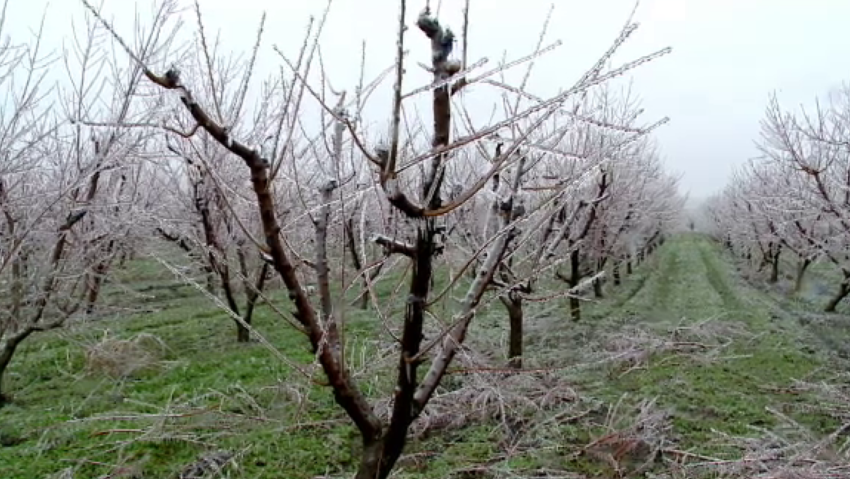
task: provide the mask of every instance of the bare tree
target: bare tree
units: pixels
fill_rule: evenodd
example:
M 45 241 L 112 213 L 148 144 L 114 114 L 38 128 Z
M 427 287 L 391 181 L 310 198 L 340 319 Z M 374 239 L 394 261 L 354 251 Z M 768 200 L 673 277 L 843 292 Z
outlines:
M 185 124 L 179 133 L 171 132 L 176 142 L 202 134 L 239 159 L 249 175 L 263 239 L 251 241 L 283 281 L 292 304 L 292 316 L 280 314 L 306 335 L 338 405 L 346 412 L 360 433 L 363 448 L 356 478 L 387 478 L 405 447 L 408 430 L 433 397 L 465 339 L 469 328 L 529 216 L 535 211 L 521 212 L 518 195 L 523 178 L 538 162 L 526 154 L 536 143 L 553 144 L 566 127 L 543 131 L 542 126 L 555 121 L 568 100 L 667 52 L 668 48 L 605 72 L 603 60 L 573 87 L 548 98 L 528 102 L 484 126 L 463 125 L 468 134 L 451 136 L 466 112 L 456 107 L 461 93 L 510 67 L 538 58 L 546 49 L 474 76 L 481 63 L 469 64 L 452 56 L 456 35 L 425 8 L 416 20 L 416 27 L 431 45 L 430 84 L 405 93 L 407 2 L 400 1 L 396 56 L 390 75 L 393 81 L 390 128 L 382 143 L 370 144 L 337 102 L 328 98 L 325 87 L 314 88 L 309 80 L 320 60 L 318 45 L 323 23 L 309 36 L 295 61 L 277 51 L 292 78 L 278 83 L 273 97 L 277 110 L 267 108 L 253 118 L 226 118 L 217 112 L 215 89 L 206 91 L 175 67 L 163 67 L 164 73 L 155 72 L 167 59 L 145 59 L 116 33 L 94 7 L 82 0 L 92 14 L 110 29 L 154 86 L 177 93 Z M 345 261 L 332 252 L 350 250 L 344 243 L 345 206 L 356 196 L 370 198 L 381 215 L 370 238 L 390 258 L 400 258 L 406 263 L 408 284 L 400 326 L 383 325 L 396 344 L 397 360 L 395 388 L 386 413 L 372 405 L 346 362 L 345 292 L 352 283 L 345 273 Z M 496 194 L 487 202 L 492 205 L 491 229 L 480 245 L 449 280 L 451 289 L 470 267 L 475 270 L 450 318 L 437 318 L 431 306 L 448 291 L 434 290 L 436 269 L 446 254 L 445 237 L 450 220 L 485 191 L 488 184 L 496 184 Z M 411 127 L 405 103 L 423 93 L 431 94 L 430 127 Z M 477 172 L 465 185 L 447 185 L 447 170 L 462 158 L 475 163 Z M 306 98 L 318 104 L 319 128 L 307 129 Z M 362 254 L 354 281 L 366 280 L 366 288 L 372 288 Z M 356 145 L 357 160 L 343 161 L 344 141 Z M 280 200 L 296 211 L 287 225 L 281 221 Z M 199 83 L 226 81 L 211 69 Z M 357 165 L 369 165 L 371 182 L 356 181 L 364 170 Z M 311 295 L 304 277 L 315 277 L 316 295 Z M 494 151 L 486 143 L 497 134 L 503 139 Z M 385 307 L 375 304 L 377 318 L 386 318 Z M 243 235 L 253 239 L 249 226 L 239 223 Z M 161 19 L 175 14 L 173 9 L 162 9 Z M 437 331 L 426 341 L 426 326 Z M 342 294 L 332 286 L 342 279 Z M 567 156 L 556 148 L 551 155 Z M 309 228 L 295 228 L 306 220 Z M 218 168 L 206 168 L 215 177 Z
M 52 54 L 44 51 L 40 30 L 30 42 L 17 45 L 7 39 L 0 52 L 5 71 L 0 77 L 0 83 L 15 107 L 3 110 L 0 144 L 4 160 L 0 169 L 0 253 L 0 285 L 5 303 L 0 318 L 0 380 L 4 375 L 19 345 L 34 333 L 59 328 L 81 310 L 92 312 L 104 278 L 121 247 L 133 233 L 131 214 L 140 212 L 127 207 L 138 199 L 136 186 L 143 173 L 136 159 L 150 135 L 145 129 L 124 128 L 151 113 L 149 108 L 139 106 L 132 100 L 142 78 L 142 71 L 134 61 L 126 68 L 115 64 L 114 75 L 96 81 L 91 74 L 105 65 L 97 51 L 100 47 L 99 25 L 91 23 L 80 34 L 65 62 L 69 88 L 52 87 L 46 80 L 48 69 L 57 67 Z M 151 40 L 142 33 L 140 41 Z M 49 95 L 59 100 L 51 104 Z M 65 108 L 57 113 L 54 106 Z
M 797 257 L 794 292 L 799 292 L 807 268 L 819 257 L 824 257 L 838 268 L 844 276 L 835 295 L 824 308 L 831 313 L 850 292 L 850 257 L 846 254 L 850 238 L 850 194 L 850 151 L 847 146 L 850 133 L 848 118 L 848 88 L 844 87 L 830 95 L 828 106 L 824 108 L 818 103 L 812 116 L 803 110 L 797 115 L 782 109 L 775 94 L 771 97 L 763 121 L 759 147 L 763 156 L 739 171 L 723 195 L 716 199 L 713 209 L 714 218 L 727 246 L 755 264 L 757 270 L 770 266 L 769 282 L 776 282 L 779 276 L 780 255 L 786 250 Z

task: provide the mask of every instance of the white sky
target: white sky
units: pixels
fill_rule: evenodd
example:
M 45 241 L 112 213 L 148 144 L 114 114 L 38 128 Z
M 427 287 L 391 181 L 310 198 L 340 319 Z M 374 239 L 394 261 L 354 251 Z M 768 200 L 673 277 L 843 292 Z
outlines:
M 635 19 L 642 25 L 614 60 L 615 65 L 670 45 L 674 52 L 635 71 L 632 76 L 647 112 L 646 124 L 667 115 L 672 121 L 656 133 L 669 170 L 683 174 L 682 187 L 694 197 L 703 197 L 723 187 L 732 168 L 757 154 L 753 145 L 769 92 L 776 90 L 786 107 L 809 103 L 850 77 L 847 64 L 850 53 L 850 0 L 642 0 Z M 633 7 L 632 0 L 556 0 L 546 44 L 559 38 L 565 44 L 539 61 L 529 90 L 542 96 L 572 85 L 612 42 Z M 373 75 L 391 63 L 395 47 L 394 34 L 398 9 L 396 0 L 334 0 L 322 45 L 326 68 L 335 87 L 353 89 L 358 73 L 361 40 L 367 41 L 367 71 Z M 326 2 L 317 0 L 200 0 L 208 35 L 220 30 L 223 45 L 235 52 L 247 52 L 255 36 L 256 24 L 264 9 L 267 13 L 265 67 L 275 67 L 271 43 L 294 55 L 300 45 L 310 14 L 320 14 Z M 492 67 L 506 51 L 509 60 L 531 52 L 552 0 L 471 0 L 470 61 L 487 56 Z M 82 19 L 83 6 L 76 0 L 10 0 L 6 31 L 19 41 L 36 27 L 42 14 L 46 13 L 46 46 L 59 50 L 71 31 L 69 19 Z M 136 4 L 144 13 L 150 4 L 147 0 L 104 0 L 108 17 L 117 21 L 119 31 L 130 32 Z M 442 0 L 440 19 L 459 33 L 464 0 Z M 413 61 L 427 61 L 427 44 L 413 27 L 406 37 Z M 408 0 L 410 26 L 426 0 Z M 413 74 L 405 90 L 421 84 L 426 77 Z M 487 99 L 477 96 L 472 100 L 488 111 Z M 186 33 L 194 31 L 193 17 L 187 16 Z M 409 63 L 408 71 L 420 69 Z

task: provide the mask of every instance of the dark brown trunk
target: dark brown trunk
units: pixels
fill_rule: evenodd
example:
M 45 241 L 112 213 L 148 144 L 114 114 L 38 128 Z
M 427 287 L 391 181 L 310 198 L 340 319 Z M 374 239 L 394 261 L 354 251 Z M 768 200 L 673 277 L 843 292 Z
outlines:
M 213 269 L 206 265 L 201 269 L 203 269 L 206 282 L 206 291 L 212 295 L 216 295 L 217 293 L 215 277 L 215 272 L 214 274 Z
M 426 305 L 431 286 L 433 271 L 432 267 L 434 240 L 433 220 L 429 220 L 427 224 L 419 230 L 418 234 L 411 281 L 401 340 L 402 353 L 399 357 L 395 399 L 388 429 L 384 437 L 377 469 L 378 476 L 361 475 L 361 470 L 356 477 L 375 477 L 383 479 L 388 476 L 405 447 L 409 427 L 416 415 L 414 408 L 414 395 L 419 381 L 417 376 L 418 366 L 423 362 L 421 358 L 415 359 L 419 354 L 422 340 Z
M 24 286 L 23 279 L 26 273 L 26 256 L 22 253 L 12 261 L 12 277 L 13 279 L 11 287 L 11 305 L 9 314 L 11 318 L 19 318 L 24 301 Z
M 579 285 L 580 277 L 580 254 L 578 249 L 574 249 L 571 253 L 570 258 L 570 271 L 571 269 L 568 285 L 572 289 Z M 577 291 L 573 291 L 570 295 L 569 300 L 570 314 L 572 321 L 579 321 L 581 318 L 581 307 Z
M 269 276 L 270 268 L 268 262 L 263 262 L 253 284 L 249 281 L 250 274 L 249 274 L 247 261 L 243 245 L 241 243 L 237 248 L 237 256 L 242 277 L 245 297 L 245 310 L 242 319 L 245 325 L 237 321 L 237 341 L 242 343 L 250 341 L 250 331 L 248 327 L 252 324 L 252 317 L 258 297 L 263 290 L 266 282 Z
M 91 314 L 94 312 L 94 308 L 99 296 L 104 278 L 110 267 L 108 259 L 98 263 L 94 266 L 87 285 L 86 304 L 86 314 Z
M 204 195 L 204 175 L 195 185 L 195 208 L 200 216 L 207 253 L 207 265 L 219 277 L 219 284 L 225 297 L 227 305 L 237 317 L 240 313 L 233 289 L 227 256 L 219 241 L 209 205 L 218 197 L 211 198 Z M 237 331 L 237 342 L 248 342 L 250 337 L 250 331 L 240 322 L 234 319 Z M 212 287 L 208 278 L 208 288 Z
M 122 250 L 118 257 L 118 268 L 124 268 L 128 259 L 129 255 L 127 251 L 122 249 Z
M 383 453 L 385 441 L 380 438 L 376 438 L 368 441 L 364 438 L 363 450 L 360 455 L 360 463 L 354 479 L 385 479 L 389 474 L 391 468 L 387 468 L 386 473 L 382 473 L 382 465 L 385 461 L 383 457 Z
M 522 296 L 510 293 L 506 297 L 499 297 L 508 312 L 509 322 L 509 338 L 508 351 L 509 367 L 519 369 L 522 367 L 523 342 L 523 320 L 524 314 L 522 300 Z
M 366 287 L 366 289 L 360 297 L 358 307 L 362 310 L 364 310 L 368 309 L 369 301 L 369 296 L 368 287 Z
M 435 219 L 428 219 L 418 227 L 415 247 L 412 257 L 412 272 L 400 344 L 401 349 L 398 363 L 394 402 L 388 426 L 380 439 L 364 436 L 364 449 L 356 479 L 386 479 L 404 450 L 409 427 L 419 412 L 415 400 L 415 395 L 419 380 L 417 376 L 418 368 L 423 359 L 419 357 L 428 300 L 433 281 L 433 265 L 437 227 Z M 436 149 L 448 146 L 451 127 L 451 112 L 450 91 L 448 86 L 443 86 L 433 91 L 433 110 L 434 132 L 432 146 Z M 444 174 L 442 165 L 446 155 L 438 154 L 432 159 L 431 168 L 422 184 L 421 199 L 423 205 L 432 210 L 439 209 L 442 203 L 441 190 Z M 419 21 L 418 25 L 432 40 L 432 45 L 439 45 L 446 40 L 442 29 L 428 22 Z M 398 150 L 397 135 L 393 140 L 391 159 L 386 165 L 382 175 L 395 175 L 395 158 Z M 444 60 L 433 58 L 435 82 L 446 79 Z M 400 61 L 396 68 L 399 76 L 394 101 L 394 115 L 400 114 L 400 91 L 402 68 Z M 398 42 L 399 58 L 402 54 L 402 43 Z M 402 1 L 401 18 L 405 13 L 405 3 Z M 400 25 L 400 36 L 405 26 Z M 398 125 L 398 119 L 394 117 L 394 124 Z
M 771 263 L 771 272 L 769 280 L 770 283 L 773 284 L 777 283 L 779 279 L 779 261 L 780 253 L 778 252 L 772 256 Z
M 92 314 L 100 292 L 102 280 L 102 276 L 105 272 L 105 268 L 101 269 L 100 265 L 96 265 L 89 281 L 87 294 L 86 297 L 86 314 Z
M 599 298 L 603 298 L 604 296 L 602 280 L 601 279 L 597 279 L 593 281 L 593 285 L 594 297 Z
M 225 265 L 219 274 L 221 280 L 220 283 L 228 306 L 235 315 L 240 315 L 240 310 L 237 303 L 231 282 L 228 269 Z M 245 328 L 241 322 L 234 320 L 237 330 L 237 342 L 247 342 L 249 339 L 249 330 Z
M 604 284 L 604 277 L 601 277 L 593 281 L 594 296 L 597 298 L 604 298 L 604 292 L 603 288 Z M 607 257 L 604 257 L 597 260 L 596 265 L 597 273 L 601 273 L 604 271 L 607 261 Z
M 230 276 L 229 266 L 223 262 L 219 262 L 214 259 L 214 254 L 210 251 L 210 257 L 217 271 L 219 279 L 219 283 L 223 291 L 228 308 L 236 315 L 240 315 L 240 310 L 233 289 Z M 237 342 L 247 342 L 249 337 L 249 331 L 238 321 L 234 319 L 237 330 Z
M 621 283 L 621 276 L 620 265 L 619 261 L 614 263 L 612 270 L 613 282 L 615 286 L 619 286 Z
M 0 408 L 6 404 L 11 400 L 10 396 L 6 396 L 5 389 L 4 379 L 6 371 L 16 348 L 16 345 L 10 348 L 8 343 L 0 354 Z
M 26 332 L 17 334 L 8 338 L 0 354 L 0 408 L 11 400 L 11 397 L 5 393 L 4 377 L 10 363 L 19 344 L 31 334 L 35 330 L 29 330 Z
M 242 343 L 246 343 L 250 342 L 250 330 L 246 326 L 239 322 L 236 322 L 237 332 L 237 342 Z M 243 321 L 249 325 L 250 325 L 250 318 L 243 318 Z
M 803 284 L 805 276 L 805 273 L 812 262 L 810 259 L 807 258 L 800 261 L 797 268 L 793 293 L 798 294 L 802 289 Z
M 254 286 L 254 288 L 246 292 L 246 308 L 243 317 L 244 322 L 248 325 L 252 325 L 252 319 L 258 297 L 265 287 L 265 283 L 268 277 L 270 268 L 268 263 L 264 263 L 256 279 Z M 240 328 L 238 340 L 240 342 L 248 342 L 250 339 L 249 331 L 240 324 Z M 241 333 L 243 329 L 245 332 Z
M 830 313 L 836 312 L 838 304 L 850 293 L 850 283 L 849 285 L 846 279 L 841 284 L 839 290 L 833 298 L 829 302 L 823 311 Z
M 571 295 L 569 299 L 570 314 L 573 321 L 580 321 L 581 317 L 581 307 L 579 298 L 573 295 Z
M 346 244 L 350 254 L 353 267 L 359 273 L 362 269 L 363 260 L 361 260 L 356 244 L 354 228 L 354 223 L 352 218 L 348 218 L 345 225 L 344 232 L 346 239 Z M 363 310 L 368 309 L 369 299 L 368 280 L 364 272 L 363 279 L 363 291 L 359 298 L 359 308 Z

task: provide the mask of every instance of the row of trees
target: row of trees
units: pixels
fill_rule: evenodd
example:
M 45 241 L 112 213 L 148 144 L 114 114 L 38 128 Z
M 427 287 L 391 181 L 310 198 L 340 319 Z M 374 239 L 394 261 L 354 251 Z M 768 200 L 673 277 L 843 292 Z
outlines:
M 708 209 L 716 227 L 715 232 L 728 248 L 743 258 L 757 271 L 763 271 L 770 282 L 778 282 L 783 260 L 795 265 L 794 293 L 800 292 L 807 269 L 816 261 L 827 261 L 843 274 L 833 296 L 825 306 L 826 312 L 834 312 L 840 303 L 850 292 L 850 161 L 850 86 L 846 85 L 829 93 L 825 102 L 818 102 L 813 112 L 802 110 L 796 112 L 783 109 L 775 95 L 771 98 L 762 123 L 761 138 L 758 144 L 762 155 L 738 171 L 724 192 L 710 202 Z
M 123 259 L 144 229 L 136 220 L 143 211 L 152 211 L 158 192 L 149 186 L 151 164 L 147 161 L 158 136 L 153 130 L 124 127 L 150 115 L 152 103 L 137 96 L 143 80 L 138 64 L 107 64 L 102 49 L 105 45 L 99 27 L 91 20 L 61 58 L 41 42 L 43 31 L 38 30 L 34 39 L 13 39 L 6 31 L 7 22 L 0 21 L 0 65 L 0 86 L 3 90 L 4 105 L 0 113 L 0 196 L 0 285 L 2 308 L 0 315 L 0 405 L 7 399 L 1 380 L 20 344 L 33 334 L 61 327 L 72 317 L 94 312 L 104 280 L 117 260 Z M 96 114 L 103 123 L 94 128 L 79 121 Z M 139 41 L 152 43 L 156 35 L 153 30 Z
M 117 260 L 141 244 L 172 243 L 203 276 L 197 280 L 235 321 L 238 342 L 251 339 L 254 307 L 266 301 L 280 316 L 280 325 L 303 333 L 338 403 L 359 431 L 364 445 L 357 478 L 386 478 L 403 450 L 408 429 L 429 403 L 480 310 L 502 304 L 510 327 L 508 362 L 514 369 L 522 366 L 525 304 L 569 298 L 567 315 L 580 320 L 582 299 L 602 291 L 662 242 L 682 207 L 675 180 L 664 172 L 650 132 L 667 121 L 644 122 L 635 93 L 617 86 L 620 76 L 670 51 L 666 48 L 611 68 L 616 51 L 638 27 L 630 20 L 600 59 L 572 85 L 543 98 L 528 91 L 534 62 L 558 45 L 544 45 L 545 31 L 531 54 L 489 69 L 467 58 L 468 1 L 460 39 L 427 8 L 412 16 L 406 1 L 399 2 L 396 55 L 391 68 L 370 82 L 363 75 L 352 91 L 332 89 L 319 50 L 324 19 L 316 23 L 293 58 L 274 48 L 281 70 L 262 79 L 257 66 L 264 51 L 265 18 L 259 23 L 254 49 L 243 59 L 234 60 L 206 36 L 198 1 L 192 10 L 198 28 L 193 42 L 179 43 L 180 7 L 172 0 L 157 2 L 152 19 L 132 32 L 118 32 L 96 7 L 83 0 L 89 24 L 63 62 L 68 77 L 50 85 L 45 75 L 52 60 L 37 43 L 6 44 L 4 86 L 11 101 L 2 113 L 0 204 L 2 210 L 0 284 L 7 306 L 0 318 L 0 379 L 20 342 L 34 333 L 62 326 L 71 318 L 95 312 L 100 287 Z M 375 409 L 346 364 L 346 311 L 369 308 L 399 356 L 392 405 L 387 415 Z M 421 86 L 409 87 L 407 43 L 427 41 L 432 55 L 424 68 L 432 78 Z M 370 130 L 369 99 L 384 92 L 391 98 L 387 132 Z M 374 284 L 387 275 L 404 276 L 408 290 L 401 298 L 380 296 Z M 472 97 L 499 106 L 489 118 L 478 118 L 465 107 Z M 448 294 L 461 299 L 444 318 L 433 306 Z M 288 301 L 271 301 L 267 289 L 275 281 L 288 292 Z M 524 71 L 516 83 L 504 79 L 510 69 Z M 122 55 L 104 54 L 112 46 Z

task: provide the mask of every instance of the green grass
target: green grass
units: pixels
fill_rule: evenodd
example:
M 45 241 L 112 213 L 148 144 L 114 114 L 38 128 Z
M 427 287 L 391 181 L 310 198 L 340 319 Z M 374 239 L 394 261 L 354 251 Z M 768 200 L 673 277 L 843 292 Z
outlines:
M 202 302 L 186 299 L 190 306 L 171 309 L 127 322 L 109 322 L 54 338 L 45 337 L 32 342 L 18 354 L 9 387 L 15 392 L 16 403 L 0 411 L 0 423 L 26 440 L 18 446 L 0 450 L 0 464 L 11 464 L 11 470 L 2 477 L 41 477 L 64 467 L 73 466 L 76 459 L 109 463 L 143 463 L 146 476 L 165 477 L 179 464 L 188 464 L 204 448 L 194 442 L 214 439 L 221 448 L 239 450 L 247 443 L 257 444 L 243 460 L 269 464 L 269 474 L 263 474 L 265 467 L 252 468 L 249 477 L 279 477 L 274 466 L 278 461 L 304 463 L 305 473 L 323 473 L 325 463 L 344 463 L 347 458 L 337 449 L 324 447 L 325 441 L 308 430 L 274 434 L 275 429 L 336 414 L 327 392 L 317 387 L 306 389 L 310 406 L 301 417 L 290 408 L 291 400 L 283 387 L 301 373 L 276 359 L 259 344 L 241 345 L 234 343 L 231 321 L 221 314 L 202 310 Z M 117 337 L 127 337 L 140 330 L 166 340 L 170 351 L 163 359 L 170 362 L 162 369 L 119 381 L 83 373 L 83 355 L 78 343 L 90 341 L 93 328 L 108 328 Z M 264 310 L 256 320 L 266 337 L 300 367 L 313 359 L 302 338 L 275 325 Z M 152 428 L 159 420 L 93 420 L 98 414 L 119 415 L 158 414 L 170 404 L 180 413 L 208 407 L 211 412 L 166 421 L 160 428 L 155 427 L 149 439 L 135 432 L 107 434 L 103 431 Z M 105 468 L 92 465 L 78 470 L 81 477 L 97 477 Z M 129 439 L 135 440 L 115 451 L 117 442 Z M 261 412 L 272 417 L 248 419 Z M 286 453 L 265 454 L 269 449 L 279 449 Z M 342 434 L 342 428 L 335 427 L 335 434 Z
M 643 398 L 658 398 L 658 405 L 669 411 L 678 447 L 709 455 L 729 452 L 717 439 L 716 431 L 737 435 L 754 435 L 753 427 L 769 429 L 777 427 L 777 417 L 768 408 L 788 412 L 817 400 L 807 394 L 789 395 L 782 391 L 795 380 L 815 380 L 826 377 L 833 358 L 825 345 L 819 342 L 790 315 L 777 315 L 774 298 L 745 284 L 737 278 L 718 247 L 701 236 L 684 235 L 668 243 L 607 299 L 590 306 L 587 322 L 573 326 L 572 332 L 554 340 L 562 345 L 565 340 L 575 343 L 635 326 L 664 338 L 677 328 L 687 327 L 708 320 L 721 329 L 727 327 L 742 334 L 731 334 L 728 344 L 712 360 L 702 361 L 671 352 L 654 353 L 644 366 L 633 369 L 615 367 L 603 375 L 593 369 L 578 378 L 583 392 L 604 399 L 609 405 L 626 393 L 634 404 Z M 839 425 L 836 419 L 821 414 L 792 414 L 796 420 L 820 433 L 832 432 Z
M 140 477 L 171 477 L 205 451 L 222 449 L 239 452 L 238 466 L 228 470 L 231 478 L 300 478 L 351 471 L 356 467 L 358 436 L 333 402 L 330 391 L 304 375 L 321 380 L 305 338 L 278 319 L 266 305 L 257 309 L 256 327 L 288 360 L 283 362 L 259 343 L 236 344 L 232 321 L 189 286 L 182 285 L 153 261 L 137 260 L 121 272 L 121 284 L 130 285 L 130 292 L 113 284 L 103 302 L 113 309 L 130 303 L 142 313 L 122 314 L 34 338 L 21 347 L 6 381 L 15 401 L 0 411 L 0 475 L 5 478 L 47 477 L 69 467 L 76 468 L 76 477 L 97 477 L 122 466 L 140 471 Z M 604 338 L 632 327 L 660 336 L 707 320 L 736 332 L 717 356 L 705 361 L 673 352 L 654 353 L 644 366 L 630 370 L 620 365 L 606 365 L 563 374 L 580 394 L 601 407 L 600 414 L 627 393 L 627 405 L 652 397 L 670 414 L 676 447 L 711 454 L 729 452 L 715 442 L 717 430 L 736 435 L 754 434 L 751 425 L 769 429 L 777 424 L 768 407 L 786 411 L 817 432 L 828 432 L 837 425 L 830 416 L 796 413 L 793 405 L 815 400 L 803 393 L 792 397 L 779 391 L 797 379 L 818 379 L 836 360 L 827 342 L 790 313 L 781 311 L 777 298 L 742 283 L 718 247 L 701 236 L 686 235 L 670 240 L 619 287 L 608 287 L 605 299 L 586 304 L 582 322 L 570 322 L 566 305 L 530 321 L 527 345 L 529 365 L 567 366 L 576 364 Z M 563 444 L 506 458 L 500 445 L 505 433 L 497 420 L 481 422 L 411 443 L 403 466 L 409 477 L 452 477 L 453 471 L 476 464 L 523 469 L 559 467 L 589 474 L 604 474 L 604 466 L 571 453 L 602 433 L 600 417 L 547 429 L 545 433 Z M 119 381 L 85 369 L 84 349 L 100 340 L 107 330 L 110 337 L 130 338 L 142 332 L 161 338 L 168 347 L 158 366 Z M 346 318 L 355 361 L 371 362 L 377 353 L 370 341 L 382 330 L 371 312 L 351 309 Z M 471 341 L 496 348 L 506 326 L 499 303 L 482 313 L 471 333 Z M 391 388 L 391 378 L 366 375 L 360 378 L 369 396 L 382 399 Z M 392 275 L 378 285 L 380 295 L 393 297 L 400 276 Z M 284 293 L 273 292 L 276 305 L 285 308 Z M 545 311 L 543 305 L 530 307 L 529 316 Z
M 740 434 L 746 433 L 748 425 L 771 425 L 774 417 L 765 410 L 766 406 L 788 400 L 767 392 L 766 386 L 779 386 L 793 379 L 804 379 L 824 365 L 824 359 L 805 351 L 800 340 L 776 322 L 770 310 L 760 299 L 761 294 L 735 278 L 716 245 L 698 236 L 686 236 L 667 245 L 654 260 L 656 270 L 642 290 L 623 307 L 638 311 L 646 320 L 646 327 L 667 331 L 679 325 L 684 326 L 711 318 L 714 322 L 727 322 L 747 330 L 746 336 L 734 339 L 721 355 L 731 359 L 699 364 L 680 358 L 653 357 L 654 365 L 631 373 L 609 385 L 616 391 L 625 390 L 643 396 L 660 396 L 663 404 L 671 406 L 676 412 L 676 422 L 685 443 L 698 444 L 708 439 L 712 428 Z

